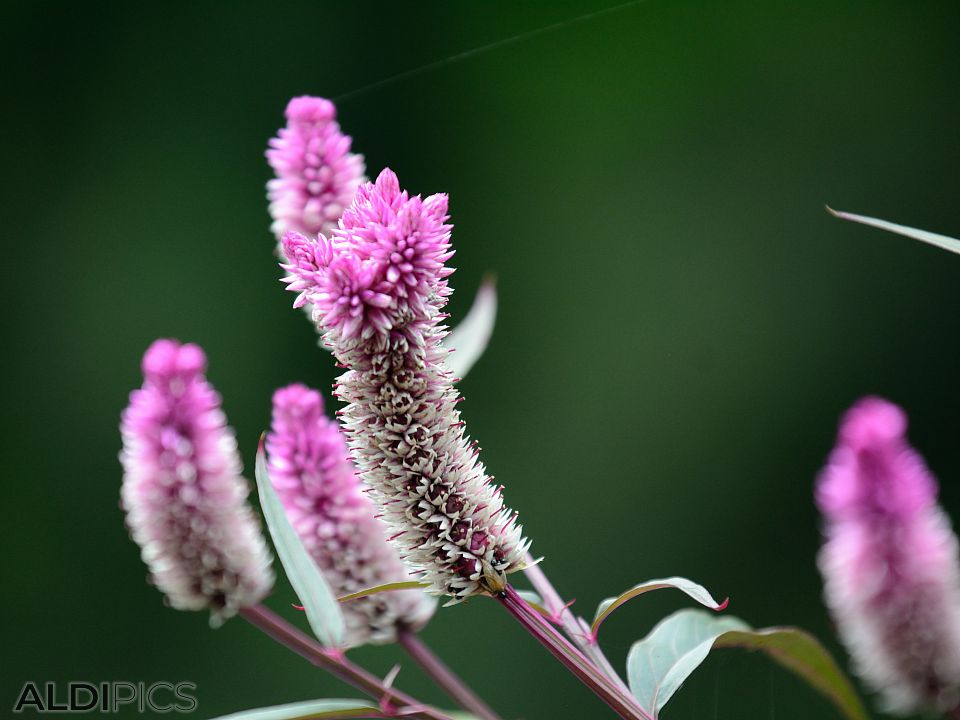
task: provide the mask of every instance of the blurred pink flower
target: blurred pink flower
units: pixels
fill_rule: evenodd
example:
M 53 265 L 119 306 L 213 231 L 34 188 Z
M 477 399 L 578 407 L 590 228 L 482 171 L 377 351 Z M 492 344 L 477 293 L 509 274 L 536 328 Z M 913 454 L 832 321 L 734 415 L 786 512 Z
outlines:
M 123 446 L 120 459 L 125 470 L 121 495 L 127 526 L 151 572 L 150 579 L 166 596 L 170 605 L 181 610 L 211 610 L 211 623 L 217 625 L 243 608 L 256 604 L 270 591 L 273 581 L 271 561 L 259 524 L 247 503 L 248 486 L 241 474 L 241 464 L 234 437 L 220 408 L 220 398 L 204 377 L 206 361 L 203 351 L 194 344 L 181 345 L 173 340 L 156 340 L 146 352 L 142 364 L 144 387 L 132 392 L 121 422 Z
M 408 570 L 386 538 L 386 526 L 375 517 L 376 508 L 364 492 L 348 454 L 346 443 L 336 422 L 324 416 L 321 394 L 303 385 L 293 384 L 274 392 L 272 429 L 266 438 L 271 481 L 294 528 L 336 594 L 342 596 L 378 585 L 412 580 Z M 400 628 L 419 629 L 428 621 L 435 608 L 435 601 L 418 589 L 382 593 L 346 602 L 341 605 L 347 626 L 347 645 L 393 642 Z
M 277 177 L 267 183 L 270 214 L 273 219 L 272 230 L 279 241 L 286 232 L 294 231 L 313 237 L 320 233 L 329 234 L 335 227 L 345 208 L 349 206 L 364 177 L 365 168 L 362 156 L 350 152 L 351 138 L 344 135 L 335 119 L 336 110 L 332 102 L 323 98 L 303 96 L 291 99 L 286 109 L 287 126 L 279 130 L 277 137 L 270 139 L 266 156 Z
M 881 693 L 886 710 L 905 714 L 927 709 L 947 710 L 957 705 L 960 682 L 960 570 L 958 566 L 958 544 L 946 516 L 936 503 L 937 485 L 923 461 L 904 439 L 908 420 L 900 408 L 884 400 L 872 397 L 859 401 L 842 419 L 836 446 L 817 483 L 816 500 L 825 518 L 826 541 L 818 558 L 824 579 L 826 600 L 859 674 L 872 689 Z

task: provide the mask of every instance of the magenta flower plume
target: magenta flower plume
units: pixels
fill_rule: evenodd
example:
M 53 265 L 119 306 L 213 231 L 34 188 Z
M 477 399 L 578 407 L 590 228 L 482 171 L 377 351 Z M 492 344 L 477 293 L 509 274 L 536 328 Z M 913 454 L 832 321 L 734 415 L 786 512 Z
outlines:
M 344 135 L 335 119 L 336 111 L 332 102 L 323 98 L 304 96 L 292 98 L 286 109 L 287 126 L 279 131 L 277 137 L 270 139 L 266 156 L 277 177 L 267 183 L 270 214 L 273 219 L 272 229 L 278 240 L 288 231 L 295 231 L 313 237 L 320 233 L 329 234 L 336 226 L 339 218 L 352 201 L 357 189 L 364 180 L 365 167 L 362 156 L 350 152 L 351 138 Z
M 220 408 L 220 398 L 204 377 L 206 358 L 199 346 L 158 339 L 146 352 L 142 364 L 144 387 L 132 392 L 121 422 L 123 449 L 120 456 L 124 471 L 121 499 L 129 530 L 150 570 L 150 579 L 165 595 L 171 607 L 184 610 L 211 610 L 211 623 L 217 625 L 241 609 L 256 604 L 269 592 L 273 583 L 271 560 L 256 517 L 245 501 L 249 487 L 243 478 L 235 439 Z
M 288 289 L 299 292 L 298 304 L 311 303 L 315 320 L 339 362 L 349 370 L 338 379 L 337 395 L 349 404 L 340 412 L 351 453 L 405 560 L 435 592 L 461 599 L 473 594 L 501 592 L 506 582 L 505 574 L 520 569 L 529 544 L 479 460 L 476 444 L 468 441 L 456 407 L 460 398 L 445 362 L 443 309 L 450 291 L 445 278 L 453 271 L 444 264 L 451 257 L 446 195 L 408 197 L 391 170 L 384 170 L 373 184 L 362 185 L 331 240 L 289 234 L 284 237 Z
M 882 694 L 887 711 L 905 714 L 927 709 L 948 710 L 960 700 L 960 575 L 957 539 L 951 530 L 948 519 L 936 503 L 937 485 L 921 458 L 905 440 L 907 421 L 902 409 L 879 398 L 865 398 L 848 411 L 840 426 L 837 444 L 817 484 L 817 502 L 825 518 L 826 541 L 818 560 L 824 578 L 826 599 L 857 670 L 868 685 Z
M 375 517 L 375 507 L 365 493 L 349 456 L 346 442 L 337 423 L 324 416 L 321 394 L 300 384 L 294 384 L 274 392 L 272 430 L 266 439 L 271 481 L 293 526 L 336 594 L 342 596 L 379 585 L 412 580 L 408 570 L 386 538 L 386 526 Z M 351 646 L 392 642 L 401 628 L 416 630 L 424 626 L 435 610 L 436 602 L 419 590 L 404 590 L 377 594 L 343 603 L 342 608 L 347 626 L 347 644 Z

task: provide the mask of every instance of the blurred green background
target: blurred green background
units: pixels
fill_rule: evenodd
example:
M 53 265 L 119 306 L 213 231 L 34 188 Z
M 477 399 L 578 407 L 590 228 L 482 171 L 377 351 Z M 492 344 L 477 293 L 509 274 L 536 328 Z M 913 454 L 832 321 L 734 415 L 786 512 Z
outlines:
M 823 203 L 953 235 L 960 235 L 959 5 L 955 2 L 674 2 L 647 0 L 354 94 L 339 104 L 340 121 L 374 174 L 389 164 L 412 192 L 449 191 L 455 232 L 454 318 L 463 315 L 484 272 L 498 273 L 502 308 L 491 347 L 464 384 L 463 415 L 559 589 L 589 615 L 598 600 L 644 579 L 681 573 L 732 599 L 729 611 L 756 625 L 798 624 L 811 630 L 841 654 L 823 606 L 815 559 L 820 534 L 810 492 L 843 409 L 864 393 L 881 393 L 909 409 L 912 437 L 942 481 L 945 508 L 960 519 L 960 343 L 956 331 L 960 257 L 829 217 Z M 4 283 L 4 655 L 0 706 L 11 707 L 24 681 L 194 680 L 203 717 L 278 702 L 355 694 L 236 620 L 213 632 L 204 616 L 165 609 L 125 531 L 119 506 L 118 419 L 149 341 L 167 335 L 202 343 L 249 469 L 275 386 L 297 380 L 328 389 L 336 371 L 278 281 L 263 189 L 269 174 L 262 154 L 290 96 L 309 92 L 335 98 L 401 72 L 605 7 L 594 3 L 14 3 L 2 11 Z M 425 637 L 508 718 L 613 717 L 491 602 L 479 599 L 438 613 Z M 786 673 L 755 656 L 730 651 L 709 659 L 666 710 L 667 718 L 833 718 L 831 706 Z M 658 593 L 623 609 L 606 624 L 604 645 L 619 668 L 628 649 L 661 615 L 691 603 L 678 593 Z M 356 659 L 383 673 L 401 658 L 393 647 L 354 652 Z M 448 705 L 411 665 L 397 682 L 414 693 Z M 288 586 L 280 584 L 268 604 L 299 621 Z

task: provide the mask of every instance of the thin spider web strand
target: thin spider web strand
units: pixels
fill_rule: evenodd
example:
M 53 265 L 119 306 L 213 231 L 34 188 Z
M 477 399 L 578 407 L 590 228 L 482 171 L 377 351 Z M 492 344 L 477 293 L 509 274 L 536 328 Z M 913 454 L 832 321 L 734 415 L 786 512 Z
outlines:
M 487 52 L 518 43 L 531 38 L 595 19 L 604 15 L 611 14 L 642 3 L 646 0 L 632 0 L 624 3 L 557 22 L 483 45 L 401 72 L 336 96 L 332 100 L 338 105 L 367 93 L 428 72 L 469 59 Z

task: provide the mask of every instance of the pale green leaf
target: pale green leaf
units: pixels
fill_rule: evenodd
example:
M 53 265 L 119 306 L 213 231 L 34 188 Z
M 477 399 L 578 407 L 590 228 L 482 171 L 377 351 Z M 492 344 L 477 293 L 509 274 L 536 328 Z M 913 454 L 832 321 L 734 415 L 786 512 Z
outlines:
M 299 702 L 250 710 L 219 717 L 213 720 L 338 720 L 342 718 L 380 718 L 384 717 L 378 708 L 372 706 L 367 702 L 358 700 L 330 699 Z
M 261 506 L 267 525 L 279 558 L 289 581 L 304 607 L 308 622 L 317 638 L 327 647 L 340 647 L 344 641 L 345 624 L 337 599 L 290 523 L 269 479 L 262 439 L 256 458 L 256 479 Z
M 615 597 L 607 598 L 600 603 L 591 626 L 591 632 L 595 636 L 602 622 L 618 608 L 635 597 L 654 590 L 672 588 L 682 591 L 695 600 L 705 606 L 715 610 L 723 610 L 727 604 L 727 599 L 719 604 L 704 587 L 690 580 L 680 577 L 667 578 L 648 581 L 637 585 Z
M 629 652 L 627 663 L 627 676 L 630 689 L 640 705 L 654 718 L 691 673 L 699 666 L 709 653 L 717 636 L 729 630 L 750 630 L 749 626 L 739 619 L 727 615 L 715 616 L 700 610 L 687 609 L 676 612 L 658 623 L 647 637 L 633 644 Z
M 530 590 L 516 590 L 517 594 L 529 605 L 540 614 L 545 617 L 550 618 L 553 616 L 551 614 L 546 608 L 542 597 L 534 591 Z
M 763 651 L 780 664 L 797 674 L 830 700 L 848 720 L 866 720 L 866 713 L 852 685 L 830 655 L 815 638 L 797 628 L 771 628 L 754 631 L 743 621 L 731 616 L 716 616 L 701 610 L 687 609 L 676 612 L 660 622 L 647 637 L 632 646 L 628 657 L 627 670 L 630 689 L 642 707 L 655 717 L 680 686 L 703 661 L 714 647 L 737 647 Z
M 456 377 L 464 378 L 476 362 L 483 355 L 493 331 L 497 312 L 497 296 L 495 280 L 489 276 L 482 283 L 467 315 L 447 336 L 444 341 L 444 346 L 452 351 L 446 359 L 446 364 Z
M 836 217 L 874 227 L 901 235 L 929 244 L 954 253 L 960 254 L 960 240 L 951 237 L 897 224 L 880 219 L 834 210 L 827 205 L 827 210 Z

